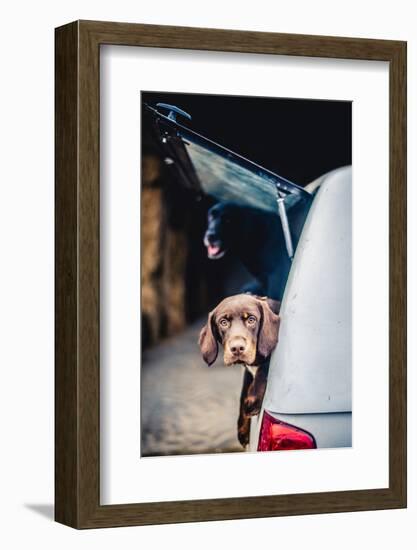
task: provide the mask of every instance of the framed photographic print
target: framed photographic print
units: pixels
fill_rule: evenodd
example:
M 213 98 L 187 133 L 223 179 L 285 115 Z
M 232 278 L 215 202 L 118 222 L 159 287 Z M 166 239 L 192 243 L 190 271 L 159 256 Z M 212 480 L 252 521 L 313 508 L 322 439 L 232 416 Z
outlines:
M 406 46 L 405 42 L 99 22 L 78 21 L 56 29 L 56 521 L 78 528 L 90 528 L 396 508 L 406 507 Z

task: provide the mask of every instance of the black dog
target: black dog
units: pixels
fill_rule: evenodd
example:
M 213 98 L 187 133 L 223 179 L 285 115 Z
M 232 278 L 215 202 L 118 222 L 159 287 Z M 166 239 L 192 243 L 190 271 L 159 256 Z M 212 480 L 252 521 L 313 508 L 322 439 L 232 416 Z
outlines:
M 208 210 L 208 226 L 204 237 L 204 241 L 209 259 L 219 259 L 229 252 L 236 256 L 256 279 L 258 284 L 250 287 L 246 287 L 241 291 L 268 297 L 277 300 L 281 300 L 291 264 L 286 248 L 281 222 L 278 214 L 265 212 L 255 208 L 239 206 L 234 204 L 225 202 L 216 204 Z M 291 213 L 290 224 L 294 246 L 301 231 L 299 216 L 294 215 L 300 208 L 294 208 Z

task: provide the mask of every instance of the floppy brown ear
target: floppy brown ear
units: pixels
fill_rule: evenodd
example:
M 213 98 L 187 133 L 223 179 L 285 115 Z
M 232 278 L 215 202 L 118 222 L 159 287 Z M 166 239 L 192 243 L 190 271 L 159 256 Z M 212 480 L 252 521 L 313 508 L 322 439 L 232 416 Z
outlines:
M 214 311 L 209 314 L 207 323 L 202 329 L 199 336 L 199 344 L 204 361 L 210 366 L 214 363 L 217 357 L 218 353 L 218 344 L 214 326 L 213 328 L 214 319 L 213 315 Z
M 259 304 L 261 309 L 262 318 L 258 336 L 258 353 L 267 359 L 276 345 L 278 341 L 278 336 L 280 321 L 280 317 L 271 310 L 266 300 L 259 300 Z
M 277 300 L 269 298 L 266 299 L 267 304 L 273 313 L 274 313 L 278 315 L 280 310 L 281 302 Z

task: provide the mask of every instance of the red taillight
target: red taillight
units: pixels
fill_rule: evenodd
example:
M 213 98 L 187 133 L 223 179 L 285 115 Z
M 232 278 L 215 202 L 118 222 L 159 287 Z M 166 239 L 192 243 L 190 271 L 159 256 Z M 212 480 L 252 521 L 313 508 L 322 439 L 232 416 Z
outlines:
M 316 448 L 316 443 L 312 435 L 296 427 L 278 420 L 274 418 L 264 411 L 258 446 L 258 451 L 273 451 L 284 450 L 307 449 L 312 449 Z

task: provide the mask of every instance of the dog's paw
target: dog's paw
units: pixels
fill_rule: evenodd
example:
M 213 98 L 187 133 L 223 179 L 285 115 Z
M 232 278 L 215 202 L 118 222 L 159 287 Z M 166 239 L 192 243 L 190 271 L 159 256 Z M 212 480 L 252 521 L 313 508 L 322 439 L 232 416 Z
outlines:
M 255 397 L 249 397 L 245 399 L 244 404 L 244 411 L 246 415 L 251 416 L 255 416 L 259 414 L 261 409 L 261 402 Z
M 239 429 L 238 430 L 238 439 L 243 448 L 245 448 L 248 446 L 249 442 L 249 438 L 250 430 L 245 428 L 246 429 L 241 428 Z
M 246 415 L 240 414 L 237 425 L 237 436 L 240 443 L 245 450 L 249 443 L 250 430 L 251 424 L 250 418 Z

